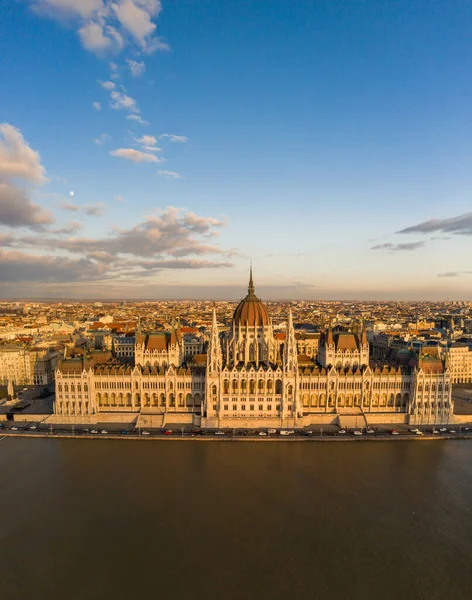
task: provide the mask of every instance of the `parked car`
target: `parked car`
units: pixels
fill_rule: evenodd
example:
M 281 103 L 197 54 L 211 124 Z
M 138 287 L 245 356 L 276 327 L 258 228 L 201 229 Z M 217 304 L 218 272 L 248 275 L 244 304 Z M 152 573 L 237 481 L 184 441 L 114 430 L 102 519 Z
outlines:
M 366 430 L 366 433 L 369 434 L 375 434 L 375 430 L 371 428 L 370 428 Z
M 98 430 L 92 429 L 90 433 L 93 434 L 98 434 Z
M 269 428 L 267 431 L 268 434 L 276 434 L 277 432 L 277 430 L 273 428 Z
M 165 430 L 164 433 L 164 435 L 172 435 L 172 430 Z
M 354 430 L 353 433 L 356 436 L 360 436 L 364 435 L 362 433 L 362 431 L 358 430 Z
M 267 436 L 267 433 L 264 431 L 260 431 L 259 434 L 259 436 Z
M 336 433 L 341 434 L 346 434 L 346 430 L 345 429 L 341 429 Z
M 108 433 L 107 430 L 103 430 L 105 429 L 101 430 L 101 434 L 107 434 Z
M 220 436 L 224 436 L 225 434 L 224 432 L 219 430 L 220 431 L 216 431 L 215 434 L 216 435 Z
M 19 429 L 15 426 L 14 426 L 12 427 L 11 428 L 12 431 L 16 431 Z
M 149 431 L 142 431 L 142 435 L 150 435 Z
M 394 435 L 399 435 L 398 431 L 394 429 L 392 431 L 391 429 L 391 434 Z

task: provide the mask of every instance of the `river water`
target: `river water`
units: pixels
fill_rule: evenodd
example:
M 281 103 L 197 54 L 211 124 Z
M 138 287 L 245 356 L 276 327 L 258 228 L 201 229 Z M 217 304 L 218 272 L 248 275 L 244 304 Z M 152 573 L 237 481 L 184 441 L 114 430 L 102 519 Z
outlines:
M 466 441 L 355 443 L 288 443 L 154 442 L 94 440 L 35 440 L 5 438 L 0 444 L 0 599 L 191 599 L 403 599 L 472 599 L 472 443 Z

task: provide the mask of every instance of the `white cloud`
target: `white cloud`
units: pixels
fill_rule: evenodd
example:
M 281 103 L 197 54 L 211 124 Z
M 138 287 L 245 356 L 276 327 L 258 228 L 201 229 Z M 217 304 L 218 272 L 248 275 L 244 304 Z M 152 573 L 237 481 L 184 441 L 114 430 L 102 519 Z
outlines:
M 46 225 L 54 223 L 55 219 L 52 213 L 31 201 L 26 190 L 14 184 L 17 180 L 23 181 L 30 185 L 39 185 L 48 181 L 39 153 L 30 147 L 19 130 L 10 124 L 4 122 L 0 127 L 0 224 L 13 228 L 22 227 L 27 227 L 34 230 L 44 229 Z
M 63 16 L 67 17 L 76 16 L 86 19 L 103 10 L 104 6 L 102 0 L 36 0 L 38 1 L 33 5 L 41 12 L 56 18 Z
M 131 161 L 136 163 L 143 162 L 152 162 L 159 163 L 165 160 L 152 154 L 139 151 L 135 149 L 129 148 L 121 148 L 110 152 L 110 155 L 118 157 L 124 158 Z
M 123 196 L 119 195 L 118 194 L 115 198 L 116 201 L 119 202 L 123 203 L 126 202 L 126 201 Z
M 91 21 L 80 28 L 78 32 L 83 45 L 86 49 L 95 52 L 100 52 L 113 48 L 113 40 L 104 34 L 103 27 L 98 23 Z
M 148 152 L 159 152 L 163 149 L 157 146 L 157 140 L 154 136 L 150 135 L 145 135 L 138 139 L 135 138 L 137 143 L 141 145 L 141 150 Z
M 112 138 L 107 133 L 103 133 L 101 134 L 100 134 L 93 140 L 95 144 L 100 145 L 102 145 Z
M 131 97 L 123 93 L 116 91 L 112 91 L 111 96 L 110 107 L 116 110 L 120 110 L 122 109 L 137 113 L 139 112 L 137 108 L 136 101 Z
M 85 214 L 92 216 L 102 216 L 106 208 L 105 204 L 101 202 L 99 202 L 95 205 L 89 204 L 85 206 L 83 210 Z
M 148 42 L 146 38 L 150 39 L 157 26 L 151 21 L 151 17 L 158 15 L 161 9 L 161 5 L 160 0 L 148 0 L 142 3 L 144 6 L 139 6 L 141 0 L 121 0 L 120 4 L 111 4 L 117 18 L 121 24 L 134 38 L 140 47 L 145 49 Z
M 142 125 L 148 126 L 150 123 L 147 121 L 142 119 L 141 116 L 135 114 L 131 114 L 126 117 L 127 119 L 132 120 Z
M 181 174 L 177 172 L 173 171 L 162 170 L 158 170 L 157 172 L 160 177 L 163 177 L 171 179 L 179 179 L 181 178 Z
M 70 222 L 61 227 L 51 230 L 51 233 L 55 234 L 64 235 L 73 235 L 79 231 L 83 228 L 82 224 L 76 221 L 70 221 Z
M 47 225 L 54 223 L 55 219 L 49 211 L 32 202 L 28 196 L 25 190 L 9 183 L 0 181 L 0 224 L 13 228 L 26 227 L 35 230 L 42 230 Z
M 0 126 L 0 178 L 5 180 L 18 179 L 26 180 L 33 183 L 40 184 L 44 183 L 48 181 L 45 170 L 41 163 L 39 152 L 32 150 L 19 130 L 10 124 L 3 122 Z
M 72 202 L 61 202 L 60 204 L 60 208 L 67 211 L 76 212 L 80 210 L 80 206 Z
M 135 77 L 137 77 L 141 75 L 145 72 L 145 63 L 143 62 L 139 62 L 129 59 L 126 61 L 129 67 L 131 74 Z
M 116 85 L 114 82 L 110 81 L 99 81 L 99 83 L 104 89 L 109 90 L 114 90 L 116 86 Z
M 161 134 L 158 139 L 167 139 L 170 141 L 175 142 L 179 142 L 183 143 L 188 141 L 188 138 L 185 136 L 176 135 L 172 134 Z
M 92 103 L 93 108 L 98 111 L 102 110 L 101 109 L 101 105 L 100 102 L 96 101 Z
M 146 146 L 154 146 L 157 144 L 157 140 L 154 136 L 150 135 L 143 135 L 142 137 L 136 140 L 139 144 Z
M 82 43 L 85 48 L 100 55 L 106 52 L 119 52 L 128 42 L 148 54 L 157 50 L 169 50 L 168 44 L 155 35 L 156 25 L 152 20 L 157 18 L 161 10 L 161 0 L 32 0 L 34 11 L 50 18 L 75 24 Z

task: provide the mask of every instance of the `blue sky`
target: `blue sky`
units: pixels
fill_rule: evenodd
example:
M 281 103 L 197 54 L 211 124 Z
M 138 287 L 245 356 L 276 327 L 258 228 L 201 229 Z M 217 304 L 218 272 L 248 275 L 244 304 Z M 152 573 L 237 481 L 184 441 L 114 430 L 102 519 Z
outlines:
M 221 2 L 214 0 L 27 0 L 1 3 L 0 42 L 0 224 L 2 296 L 169 298 L 237 298 L 244 294 L 250 257 L 253 261 L 257 291 L 264 298 L 338 298 L 471 299 L 472 173 L 472 4 L 466 0 L 434 1 L 244 0 Z

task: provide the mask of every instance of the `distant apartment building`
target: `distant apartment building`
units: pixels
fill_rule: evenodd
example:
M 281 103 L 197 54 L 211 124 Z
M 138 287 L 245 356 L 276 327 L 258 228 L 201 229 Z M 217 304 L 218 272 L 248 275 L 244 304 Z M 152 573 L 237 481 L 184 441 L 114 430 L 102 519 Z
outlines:
M 466 343 L 454 342 L 450 346 L 447 351 L 447 361 L 453 383 L 472 383 L 472 350 Z
M 0 346 L 0 382 L 4 384 L 10 381 L 17 385 L 46 385 L 54 381 L 54 373 L 58 363 L 59 354 L 56 349 L 48 348 L 44 348 L 28 347 L 12 344 Z
M 184 353 L 184 357 L 187 358 L 203 353 L 204 347 L 204 340 L 203 336 L 191 333 L 183 333 Z
M 121 358 L 133 358 L 135 351 L 135 336 L 118 335 L 114 335 L 112 339 L 112 349 L 115 356 Z

